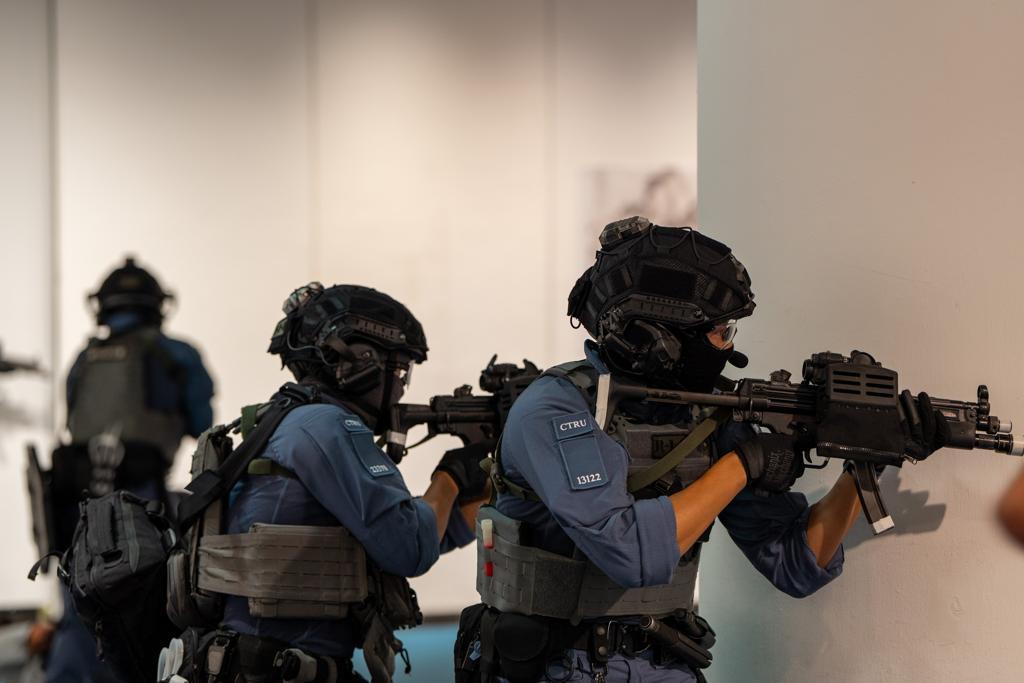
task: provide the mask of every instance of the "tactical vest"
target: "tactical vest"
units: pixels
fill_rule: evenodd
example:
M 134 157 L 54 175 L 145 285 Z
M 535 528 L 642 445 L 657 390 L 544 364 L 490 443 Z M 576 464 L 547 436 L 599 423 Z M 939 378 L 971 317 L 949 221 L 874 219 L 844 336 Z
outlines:
M 223 596 L 246 597 L 250 616 L 264 618 L 311 619 L 344 619 L 365 606 L 384 614 L 394 628 L 416 625 L 420 619 L 415 595 L 404 578 L 385 574 L 368 558 L 362 545 L 342 526 L 322 526 L 255 524 L 245 533 L 226 534 L 227 502 L 226 497 L 208 507 L 183 540 L 182 549 L 172 556 L 168 566 L 168 614 L 181 628 L 217 625 L 223 615 Z M 216 470 L 232 450 L 227 426 L 213 427 L 202 435 L 192 461 L 192 478 L 207 470 Z M 277 476 L 295 478 L 295 474 L 270 459 L 256 458 L 247 467 L 248 476 Z M 255 423 L 255 416 L 247 418 L 243 411 L 242 428 Z M 256 405 L 247 409 L 252 416 L 259 412 Z M 372 447 L 372 434 L 365 432 Z
M 710 527 L 701 538 L 680 560 L 668 584 L 631 588 L 620 587 L 578 550 L 570 558 L 529 545 L 529 526 L 506 516 L 493 507 L 483 507 L 478 515 L 477 530 L 478 565 L 477 588 L 484 603 L 498 610 L 570 620 L 575 623 L 584 619 L 613 616 L 647 615 L 661 617 L 680 609 L 692 610 L 701 544 L 709 539 Z M 650 425 L 632 420 L 623 412 L 614 412 L 601 424 L 608 435 L 625 447 L 630 457 L 630 478 L 644 472 L 684 440 L 703 415 L 697 414 L 684 424 Z M 673 493 L 691 484 L 710 468 L 714 455 L 711 443 L 706 438 L 677 465 L 650 484 L 632 493 L 638 498 L 649 498 Z M 600 405 L 597 371 L 588 363 L 580 361 L 553 367 L 543 374 L 569 380 L 587 400 L 591 412 L 603 417 L 604 406 Z M 502 480 L 499 445 L 492 474 L 498 489 L 530 500 L 533 493 Z
M 178 412 L 161 412 L 150 407 L 147 392 L 147 363 L 159 363 L 164 371 L 173 377 L 177 371 L 176 365 L 159 343 L 159 331 L 154 328 L 144 328 L 102 340 L 94 338 L 90 341 L 76 370 L 74 401 L 69 407 L 68 424 L 73 444 L 84 444 L 103 433 L 113 433 L 124 443 L 136 442 L 152 445 L 159 450 L 166 463 L 170 464 L 186 431 L 185 418 Z

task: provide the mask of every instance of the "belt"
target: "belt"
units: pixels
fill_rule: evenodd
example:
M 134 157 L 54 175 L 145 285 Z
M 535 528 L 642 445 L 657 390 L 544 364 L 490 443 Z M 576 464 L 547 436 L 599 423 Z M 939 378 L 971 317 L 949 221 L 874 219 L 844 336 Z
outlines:
M 296 677 L 299 663 L 293 662 L 294 672 L 288 670 L 290 666 L 288 657 L 278 656 L 291 651 L 299 650 L 285 642 L 246 634 L 236 634 L 228 632 L 219 632 L 210 645 L 214 647 L 221 646 L 219 658 L 225 669 L 235 675 L 253 677 L 257 680 L 271 680 L 267 676 L 278 672 L 282 680 L 290 680 Z M 354 672 L 351 659 L 312 654 L 302 651 L 305 655 L 317 660 L 317 675 L 311 679 L 312 683 L 352 683 L 364 680 Z M 233 638 L 237 657 L 230 657 L 231 642 Z M 225 671 L 206 671 L 212 674 L 221 674 Z M 211 661 L 208 652 L 207 657 L 208 666 Z
M 599 661 L 605 661 L 617 653 L 630 657 L 635 657 L 650 649 L 656 643 L 650 638 L 649 633 L 640 628 L 638 624 L 625 623 L 618 621 L 602 621 L 590 625 L 572 644 L 572 648 L 587 651 L 591 657 Z

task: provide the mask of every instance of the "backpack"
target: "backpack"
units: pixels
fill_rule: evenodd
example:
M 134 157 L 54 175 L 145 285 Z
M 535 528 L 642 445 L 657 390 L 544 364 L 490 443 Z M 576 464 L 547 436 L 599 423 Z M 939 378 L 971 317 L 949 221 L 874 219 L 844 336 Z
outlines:
M 98 652 L 124 680 L 138 681 L 151 680 L 156 667 L 160 648 L 180 632 L 167 617 L 164 608 L 167 554 L 176 544 L 176 535 L 159 502 L 145 500 L 125 491 L 117 491 L 101 497 L 80 502 L 79 520 L 70 549 L 62 561 L 60 575 L 68 587 L 76 613 L 97 641 Z
M 179 530 L 189 532 L 206 509 L 223 500 L 234 484 L 245 472 L 250 461 L 263 450 L 278 425 L 292 409 L 318 399 L 314 389 L 290 383 L 283 386 L 270 403 L 252 407 L 247 418 L 227 426 L 214 427 L 202 436 L 199 443 L 204 449 L 213 437 L 225 457 L 196 477 L 185 489 L 192 494 L 181 499 L 174 522 L 164 514 L 161 503 L 148 501 L 122 490 L 80 502 L 79 519 L 70 548 L 62 555 L 58 574 L 70 591 L 74 608 L 96 640 L 99 654 L 127 681 L 151 680 L 157 670 L 160 649 L 182 630 L 167 616 L 168 560 L 184 553 Z M 253 428 L 238 448 L 231 451 L 229 429 L 246 422 Z M 34 579 L 45 557 L 34 566 L 28 577 Z

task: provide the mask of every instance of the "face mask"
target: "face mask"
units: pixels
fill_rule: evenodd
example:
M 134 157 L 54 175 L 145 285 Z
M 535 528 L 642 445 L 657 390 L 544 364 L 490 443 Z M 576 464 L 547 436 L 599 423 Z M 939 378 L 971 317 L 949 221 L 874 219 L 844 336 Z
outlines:
M 704 393 L 709 393 L 715 388 L 715 383 L 733 352 L 733 348 L 718 349 L 708 340 L 704 334 L 699 334 L 685 341 L 682 348 L 681 360 L 677 373 L 678 381 L 686 390 Z

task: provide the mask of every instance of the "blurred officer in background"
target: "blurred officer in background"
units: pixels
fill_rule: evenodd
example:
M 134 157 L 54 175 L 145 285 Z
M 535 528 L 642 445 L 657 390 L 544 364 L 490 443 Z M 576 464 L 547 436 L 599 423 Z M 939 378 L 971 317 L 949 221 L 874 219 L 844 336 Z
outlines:
M 68 547 L 78 516 L 77 504 L 84 490 L 97 497 L 116 489 L 127 489 L 140 496 L 160 501 L 166 498 L 165 478 L 184 436 L 197 437 L 212 425 L 213 384 L 196 347 L 163 334 L 161 327 L 173 295 L 164 290 L 156 278 L 128 256 L 124 264 L 111 272 L 88 298 L 100 330 L 77 356 L 66 381 L 67 421 L 71 444 L 59 447 L 53 455 L 52 488 L 55 549 Z M 64 613 L 56 629 L 47 664 L 46 680 L 51 683 L 63 683 L 114 680 L 108 670 L 97 661 L 96 645 L 75 614 L 67 598 Z

